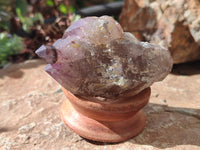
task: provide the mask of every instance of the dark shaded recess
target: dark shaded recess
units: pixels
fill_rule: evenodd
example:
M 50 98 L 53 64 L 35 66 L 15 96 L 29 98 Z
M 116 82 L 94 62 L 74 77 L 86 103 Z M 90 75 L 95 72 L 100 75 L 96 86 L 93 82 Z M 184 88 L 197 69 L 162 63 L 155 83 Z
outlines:
M 19 36 L 22 37 L 30 37 L 32 35 L 28 33 L 21 28 L 22 29 L 20 29 L 15 32 L 14 33 Z
M 195 62 L 184 63 L 178 64 L 174 64 L 173 68 L 171 72 L 172 74 L 179 75 L 187 75 L 187 76 L 191 75 L 200 74 L 200 61 L 193 61 Z
M 9 57 L 9 61 L 14 62 L 12 63 L 23 62 L 24 60 L 28 60 L 30 57 L 30 53 L 28 52 L 23 52 L 25 53 L 21 53 L 16 55 L 12 55 Z M 35 58 L 34 56 L 33 58 Z
M 83 137 L 82 137 L 84 140 L 92 144 L 99 145 L 114 145 L 119 144 L 124 142 L 113 142 L 115 143 L 109 142 L 100 142 L 87 139 Z
M 79 9 L 81 10 L 77 11 L 77 14 L 79 14 L 83 17 L 92 16 L 96 16 L 109 15 L 117 17 L 121 13 L 122 7 L 124 3 L 123 1 L 118 1 L 120 2 L 114 2 L 106 4 L 99 5 L 93 6 L 87 8 Z

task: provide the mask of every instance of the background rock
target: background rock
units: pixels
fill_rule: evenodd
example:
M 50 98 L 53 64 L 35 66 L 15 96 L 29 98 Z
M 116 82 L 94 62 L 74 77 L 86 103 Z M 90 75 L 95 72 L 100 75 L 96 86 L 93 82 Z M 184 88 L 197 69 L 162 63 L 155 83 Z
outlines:
M 5 150 L 48 150 L 74 150 L 79 149 L 83 150 L 94 149 L 99 150 L 126 149 L 124 150 L 141 149 L 149 150 L 156 149 L 180 149 L 195 150 L 200 149 L 200 75 L 200 63 L 181 65 L 176 65 L 172 73 L 168 75 L 164 81 L 153 84 L 150 102 L 144 109 L 145 113 L 147 117 L 146 126 L 143 132 L 138 136 L 122 143 L 110 144 L 94 142 L 84 139 L 74 133 L 66 127 L 60 118 L 59 111 L 61 103 L 66 99 L 61 90 L 60 85 L 43 71 L 45 64 L 42 60 L 32 60 L 17 64 L 12 65 L 5 69 L 0 70 L 0 149 Z
M 187 62 L 200 59 L 200 0 L 176 0 L 178 1 L 170 0 L 126 0 L 120 17 L 120 23 L 125 31 L 128 31 L 134 34 L 138 39 L 153 42 L 151 43 L 156 43 L 165 47 L 169 48 L 175 63 L 180 63 Z

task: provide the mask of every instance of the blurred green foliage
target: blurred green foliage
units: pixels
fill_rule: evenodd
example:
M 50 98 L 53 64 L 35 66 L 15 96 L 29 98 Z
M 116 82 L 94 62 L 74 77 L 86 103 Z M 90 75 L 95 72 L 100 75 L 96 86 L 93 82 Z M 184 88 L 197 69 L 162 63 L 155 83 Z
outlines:
M 10 23 L 9 20 L 10 20 L 12 15 L 11 10 L 10 4 L 11 6 L 11 4 L 9 0 L 0 0 L 0 28 L 1 28 L 7 31 L 9 30 Z
M 7 63 L 8 63 L 9 56 L 16 54 L 18 54 L 23 48 L 23 43 L 21 38 L 15 35 L 12 35 L 4 33 L 0 33 L 0 67 L 2 67 Z
M 73 21 L 74 22 L 79 20 L 80 18 L 81 20 L 81 16 L 79 15 L 74 15 L 72 22 Z
M 47 0 L 46 3 L 48 6 L 54 6 L 54 4 L 53 0 Z
M 28 12 L 28 5 L 26 1 L 27 0 L 15 0 L 15 8 L 19 10 L 20 10 L 21 14 L 21 15 L 25 16 Z
M 65 6 L 64 4 L 60 4 L 58 7 L 59 11 L 64 14 L 71 13 L 73 13 L 77 10 L 72 6 Z
M 15 3 L 16 6 L 15 10 L 16 8 L 16 13 L 22 24 L 22 29 L 27 32 L 30 32 L 31 27 L 33 27 L 34 23 L 38 21 L 42 23 L 44 22 L 44 21 L 43 17 L 41 13 L 36 13 L 32 16 L 34 17 L 27 17 L 25 16 L 28 12 L 27 13 L 28 5 L 26 1 L 27 0 L 16 0 Z
M 35 13 L 33 17 L 24 17 L 22 14 L 22 13 L 21 9 L 17 8 L 16 7 L 16 11 L 17 15 L 19 18 L 22 24 L 22 29 L 27 32 L 30 32 L 31 27 L 33 27 L 34 23 L 38 21 L 42 23 L 44 22 L 44 21 L 43 17 L 41 13 Z
M 49 6 L 53 7 L 56 6 L 61 13 L 64 14 L 70 13 L 74 13 L 76 10 L 74 6 L 67 6 L 63 4 L 65 3 L 59 3 L 57 7 L 53 0 L 46 0 L 46 4 Z
M 23 43 L 22 38 L 18 37 L 17 35 L 13 35 L 9 34 L 11 26 L 11 18 L 16 17 L 18 17 L 20 20 L 21 25 L 22 29 L 28 32 L 30 31 L 31 27 L 33 27 L 35 22 L 40 21 L 42 24 L 43 22 L 43 16 L 39 13 L 37 13 L 33 14 L 33 17 L 26 17 L 26 16 L 28 13 L 28 5 L 26 1 L 27 0 L 12 0 L 14 1 L 8 0 L 0 0 L 0 31 L 3 33 L 0 33 L 0 67 L 3 67 L 9 61 L 9 57 L 12 55 L 18 54 L 22 49 L 23 51 Z
M 58 7 L 59 11 L 63 13 L 63 14 L 67 14 L 67 8 L 64 4 L 60 4 Z
M 34 17 L 26 17 L 26 16 L 28 12 L 28 5 L 26 1 L 27 0 L 15 0 L 11 2 L 10 0 L 0 0 L 0 28 L 3 28 L 0 30 L 7 30 L 5 31 L 9 32 L 10 26 L 10 19 L 16 14 L 22 24 L 22 28 L 27 32 L 29 32 L 31 27 L 33 26 L 35 22 L 40 21 L 42 24 L 44 20 L 42 14 L 40 13 L 36 13 L 32 16 Z M 12 7 L 14 7 L 15 5 L 15 8 Z M 13 11 L 14 9 L 14 13 Z M 14 3 L 14 6 L 13 5 Z
M 33 34 L 35 37 L 37 33 L 39 38 L 41 36 L 39 32 L 35 32 L 37 30 L 34 26 L 40 27 L 44 24 L 44 19 L 51 18 L 57 18 L 60 16 L 65 15 L 69 17 L 70 22 L 80 20 L 81 16 L 74 14 L 77 9 L 87 6 L 91 6 L 84 3 L 87 1 L 94 1 L 92 0 L 76 0 L 72 1 L 64 0 L 41 0 L 43 1 L 36 0 L 31 2 L 30 0 L 0 0 L 0 57 L 0 67 L 3 67 L 8 61 L 11 55 L 15 55 L 19 53 L 23 48 L 23 42 L 22 38 L 21 38 L 16 35 L 12 35 L 9 33 L 14 33 L 22 35 L 18 33 L 23 30 L 28 33 L 30 33 L 26 35 L 30 35 L 31 39 Z M 35 50 L 35 47 L 30 44 L 32 42 L 26 42 L 27 38 L 28 37 L 24 37 L 24 42 L 29 44 L 28 46 L 26 45 L 29 49 Z M 48 33 L 50 29 L 46 30 L 45 31 L 46 27 L 43 31 L 44 33 Z M 121 1 L 119 0 L 107 0 L 110 1 Z M 96 0 L 100 3 L 104 1 Z M 57 36 L 52 37 L 50 38 L 54 38 Z M 40 30 L 40 28 L 37 29 Z

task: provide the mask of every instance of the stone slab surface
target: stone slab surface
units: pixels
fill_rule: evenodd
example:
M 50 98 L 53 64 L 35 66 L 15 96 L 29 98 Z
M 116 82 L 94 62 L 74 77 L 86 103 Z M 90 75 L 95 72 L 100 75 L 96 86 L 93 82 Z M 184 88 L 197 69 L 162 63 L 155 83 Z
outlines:
M 73 150 L 80 149 L 87 150 L 91 149 L 98 150 L 133 150 L 151 150 L 162 149 L 185 150 L 196 150 L 200 149 L 200 64 L 199 62 L 191 64 L 181 65 L 176 65 L 172 73 L 162 82 L 156 83 L 152 86 L 152 93 L 149 104 L 144 109 L 147 118 L 145 130 L 140 135 L 125 142 L 115 144 L 92 142 L 80 137 L 68 129 L 61 120 L 59 114 L 59 109 L 61 104 L 65 99 L 60 86 L 48 74 L 43 71 L 45 64 L 42 60 L 31 60 L 18 64 L 12 65 L 5 69 L 0 70 L 0 150 Z

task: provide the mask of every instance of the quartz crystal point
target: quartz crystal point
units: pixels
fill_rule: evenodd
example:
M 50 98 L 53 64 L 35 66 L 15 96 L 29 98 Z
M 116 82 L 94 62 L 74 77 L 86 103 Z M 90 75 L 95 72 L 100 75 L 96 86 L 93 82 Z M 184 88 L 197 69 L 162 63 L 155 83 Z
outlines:
M 157 45 L 138 41 L 131 33 L 123 32 L 121 27 L 112 17 L 106 16 L 100 17 L 88 17 L 74 22 L 65 32 L 62 38 L 57 40 L 52 46 L 43 45 L 35 52 L 41 57 L 45 59 L 49 64 L 45 67 L 45 71 L 48 73 L 66 89 L 78 96 L 89 99 L 96 100 L 112 100 L 135 95 L 153 84 L 154 82 L 163 80 L 171 70 L 172 66 L 172 59 L 168 50 Z

